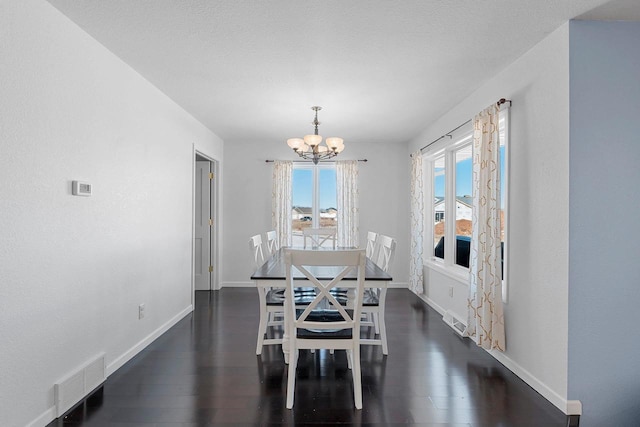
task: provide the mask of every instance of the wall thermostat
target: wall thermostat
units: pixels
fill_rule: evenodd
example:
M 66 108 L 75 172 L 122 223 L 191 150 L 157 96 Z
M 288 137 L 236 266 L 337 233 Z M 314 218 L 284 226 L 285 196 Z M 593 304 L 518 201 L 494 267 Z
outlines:
M 77 181 L 72 181 L 72 193 L 73 195 L 82 196 L 91 196 L 92 192 L 92 185 L 88 183 Z

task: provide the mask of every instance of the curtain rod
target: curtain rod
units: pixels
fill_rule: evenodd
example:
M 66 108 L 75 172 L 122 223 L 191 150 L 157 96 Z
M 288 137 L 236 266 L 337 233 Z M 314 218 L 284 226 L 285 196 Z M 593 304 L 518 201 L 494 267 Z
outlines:
M 308 163 L 311 161 L 292 161 L 292 163 Z M 264 161 L 267 163 L 272 163 L 276 160 L 268 159 Z M 366 159 L 357 159 L 358 162 L 368 162 L 368 160 Z M 332 163 L 335 161 L 320 161 L 317 163 Z
M 419 149 L 422 151 L 432 145 L 444 138 L 447 137 L 452 138 L 451 134 L 460 128 L 468 124 L 473 120 L 469 118 L 469 120 L 465 122 L 443 135 L 426 145 Z M 496 105 L 499 106 L 508 102 L 510 106 L 511 104 L 512 100 L 508 100 L 504 98 L 502 98 L 496 102 Z

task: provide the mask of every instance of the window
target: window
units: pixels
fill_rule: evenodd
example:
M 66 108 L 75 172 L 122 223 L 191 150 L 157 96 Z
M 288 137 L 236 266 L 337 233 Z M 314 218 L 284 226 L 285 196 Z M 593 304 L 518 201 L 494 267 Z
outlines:
M 472 134 L 468 131 L 464 136 L 432 157 L 428 163 L 432 169 L 433 183 L 432 187 L 433 197 L 434 224 L 432 229 L 433 239 L 433 257 L 445 260 L 445 264 L 450 265 L 456 264 L 463 267 L 468 268 L 469 264 L 469 253 L 471 237 L 472 189 Z M 450 246 L 453 248 L 450 253 L 446 246 Z M 451 245 L 447 243 L 451 240 Z
M 431 212 L 429 223 L 425 228 L 427 241 L 432 243 L 432 253 L 426 252 L 432 262 L 458 275 L 469 267 L 469 258 L 472 233 L 471 225 L 473 200 L 472 193 L 473 182 L 472 143 L 473 133 L 470 124 L 456 133 L 448 144 L 440 146 L 431 152 L 425 153 L 425 175 L 430 181 L 426 186 L 427 198 L 426 212 Z M 503 282 L 507 275 L 506 244 L 508 231 L 507 227 L 508 185 L 508 151 L 509 139 L 508 119 L 509 109 L 500 112 L 500 233 L 502 244 L 502 266 Z M 506 286 L 503 286 L 503 299 L 506 299 Z
M 306 164 L 294 164 L 292 175 L 292 246 L 303 246 L 302 230 L 306 228 L 337 227 L 336 192 L 336 172 L 335 163 L 318 165 Z M 329 246 L 333 243 L 328 241 L 324 244 Z
M 434 159 L 433 164 L 433 183 L 432 190 L 434 195 L 433 200 L 434 223 L 433 224 L 433 247 L 436 248 L 441 239 L 444 243 L 445 227 L 445 157 L 443 155 Z
M 455 159 L 455 210 L 456 214 L 455 223 L 455 232 L 456 240 L 454 256 L 455 256 L 455 264 L 465 267 L 469 267 L 469 256 L 472 231 L 471 223 L 472 217 L 472 207 L 473 203 L 472 192 L 473 179 L 472 178 L 472 145 L 469 143 L 452 152 Z
M 509 178 L 510 174 L 509 169 L 509 143 L 510 145 L 509 118 L 510 110 L 507 108 L 500 111 L 499 129 L 500 147 L 499 155 L 500 157 L 500 226 L 501 248 L 501 265 L 503 285 L 502 288 L 502 298 L 505 303 L 507 300 L 507 293 L 508 289 L 507 285 L 508 271 L 507 239 L 508 233 L 508 198 Z

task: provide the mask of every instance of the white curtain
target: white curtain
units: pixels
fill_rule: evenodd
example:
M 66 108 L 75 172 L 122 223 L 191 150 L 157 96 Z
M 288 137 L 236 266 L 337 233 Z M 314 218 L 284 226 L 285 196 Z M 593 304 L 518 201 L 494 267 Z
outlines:
M 354 160 L 352 161 L 340 161 L 336 162 L 337 191 L 337 245 L 344 247 L 358 247 L 359 229 L 359 221 L 358 162 Z
M 472 232 L 470 259 L 470 278 L 467 327 L 464 334 L 474 339 L 478 346 L 488 350 L 505 351 L 504 318 L 503 314 L 502 295 L 500 225 L 499 213 L 500 201 L 499 129 L 499 118 L 500 106 L 493 105 L 476 115 L 474 122 L 473 147 L 473 199 Z
M 423 238 L 424 216 L 423 170 L 423 165 L 422 152 L 419 150 L 411 155 L 411 191 L 410 195 L 411 199 L 410 210 L 411 241 L 410 254 L 410 273 L 409 282 L 410 288 L 415 294 L 423 294 Z
M 272 179 L 272 228 L 276 230 L 280 246 L 291 246 L 292 206 L 292 171 L 293 165 L 291 161 L 274 161 Z

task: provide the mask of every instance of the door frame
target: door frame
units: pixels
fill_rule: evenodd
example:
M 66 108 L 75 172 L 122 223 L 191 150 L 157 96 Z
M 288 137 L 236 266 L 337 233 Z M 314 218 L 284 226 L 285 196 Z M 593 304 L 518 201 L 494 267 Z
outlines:
M 211 187 L 210 210 L 210 216 L 213 220 L 210 236 L 210 261 L 213 268 L 210 280 L 210 290 L 218 290 L 219 288 L 219 221 L 219 196 L 220 192 L 219 183 L 220 182 L 219 175 L 220 166 L 218 161 L 211 156 L 196 149 L 194 144 L 192 156 L 192 243 L 191 266 L 191 291 L 192 305 L 195 301 L 195 225 L 196 217 L 196 161 L 209 161 L 211 164 L 211 171 L 214 175 Z

